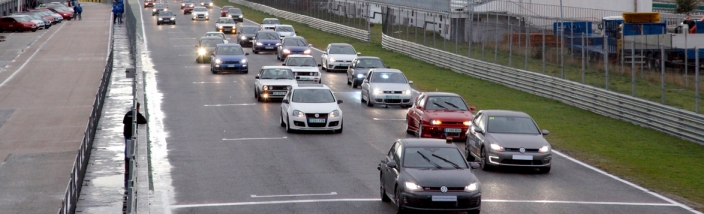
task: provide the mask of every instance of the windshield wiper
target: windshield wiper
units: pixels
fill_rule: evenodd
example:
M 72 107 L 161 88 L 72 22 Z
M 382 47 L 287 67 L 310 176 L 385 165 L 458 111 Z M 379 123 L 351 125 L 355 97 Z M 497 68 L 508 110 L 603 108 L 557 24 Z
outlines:
M 435 102 L 432 102 L 432 104 L 433 104 L 440 107 L 445 109 L 448 110 L 448 108 L 444 107 L 444 106 L 439 104 Z
M 432 156 L 433 156 L 448 163 L 452 165 L 457 169 L 461 169 L 461 167 L 455 163 L 451 161 L 439 156 L 435 154 L 432 154 Z
M 443 102 L 457 109 L 459 109 L 459 107 L 449 102 L 445 101 Z
M 416 152 L 421 155 L 421 157 L 434 166 L 439 169 L 440 169 L 444 168 L 442 167 L 436 163 L 433 162 L 429 159 L 423 154 L 419 151 Z

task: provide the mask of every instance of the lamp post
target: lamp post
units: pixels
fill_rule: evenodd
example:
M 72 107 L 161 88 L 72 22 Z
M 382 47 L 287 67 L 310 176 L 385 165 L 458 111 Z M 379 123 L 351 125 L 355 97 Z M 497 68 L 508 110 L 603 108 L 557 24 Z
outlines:
M 563 2 L 564 1 L 560 0 L 560 28 L 561 47 L 560 51 L 561 59 L 561 76 L 564 80 L 565 76 L 564 71 L 565 73 L 564 64 L 564 41 L 565 43 L 564 36 L 564 26 L 563 7 Z

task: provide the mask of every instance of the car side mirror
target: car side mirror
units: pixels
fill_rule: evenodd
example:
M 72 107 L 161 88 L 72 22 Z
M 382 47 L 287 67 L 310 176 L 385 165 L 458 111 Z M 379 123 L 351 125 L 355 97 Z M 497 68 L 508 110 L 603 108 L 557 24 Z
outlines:
M 473 112 L 477 109 L 473 106 L 471 106 L 470 109 L 471 112 Z
M 261 78 L 257 75 L 256 77 L 255 75 L 255 79 L 259 79 Z
M 470 168 L 473 169 L 478 169 L 480 166 L 478 162 L 470 162 L 469 165 L 470 163 Z
M 357 55 L 361 55 L 361 52 L 357 52 Z
M 245 55 L 249 55 L 249 53 L 245 53 Z
M 386 164 L 387 167 L 390 168 L 397 168 L 397 163 L 394 161 L 388 161 Z
M 477 127 L 475 127 L 473 128 L 474 132 L 476 132 L 482 134 L 484 134 L 484 132 L 481 128 Z
M 286 63 L 282 63 L 282 66 L 286 66 Z
M 289 104 L 289 100 L 287 99 L 283 99 L 282 102 L 286 104 Z
M 413 84 L 413 81 L 408 81 L 408 84 Z
M 392 68 L 390 66 L 386 66 L 386 68 Z
M 541 133 L 542 131 L 542 135 L 548 135 L 549 133 L 549 131 L 547 130 L 542 130 Z
M 319 67 L 323 66 L 321 64 L 317 64 L 318 68 Z
M 343 100 L 337 100 L 337 104 L 342 104 L 343 102 Z
M 308 44 L 308 47 L 313 47 L 313 45 L 312 44 Z

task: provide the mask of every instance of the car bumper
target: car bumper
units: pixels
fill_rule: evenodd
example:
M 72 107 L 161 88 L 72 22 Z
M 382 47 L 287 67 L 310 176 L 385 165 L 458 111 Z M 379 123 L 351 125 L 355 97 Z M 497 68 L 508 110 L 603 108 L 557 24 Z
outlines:
M 292 55 L 311 55 L 310 52 L 307 54 L 303 51 L 292 51 L 288 53 L 282 52 L 281 55 L 282 53 L 282 57 L 284 60 L 287 56 Z
M 239 40 L 239 44 L 244 47 L 246 46 L 247 47 L 251 47 L 253 46 L 252 42 L 253 41 L 248 39 L 246 40 Z
M 261 52 L 275 52 L 277 51 L 276 46 L 273 45 L 261 46 L 254 45 L 253 48 L 253 50 Z M 272 49 L 267 49 L 270 48 Z
M 332 70 L 347 70 L 351 62 L 330 62 L 332 63 L 328 63 L 327 69 Z
M 174 20 L 162 20 L 157 22 L 164 23 L 173 23 L 176 21 Z
M 370 102 L 374 104 L 395 105 L 411 105 L 412 99 L 411 100 L 411 95 L 399 95 L 379 94 L 373 94 L 372 93 Z
M 404 208 L 413 210 L 442 211 L 464 211 L 479 210 L 481 206 L 481 193 L 475 192 L 476 193 L 462 192 L 449 192 L 445 193 L 437 192 L 412 192 L 414 193 L 403 192 L 401 195 L 401 204 Z M 433 195 L 444 196 L 457 196 L 457 201 L 448 202 L 444 201 L 439 202 L 431 200 Z
M 503 152 L 487 151 L 488 156 L 489 160 L 489 164 L 493 165 L 504 166 L 527 167 L 546 167 L 551 165 L 551 153 L 544 153 L 546 154 L 538 153 L 531 153 L 509 152 Z M 530 160 L 524 160 L 531 156 Z
M 465 134 L 469 127 L 462 125 L 452 126 L 448 125 L 432 126 L 424 125 L 422 132 L 423 138 L 428 138 L 447 139 L 448 137 L 454 140 L 459 140 L 463 141 L 467 139 Z M 457 129 L 460 132 L 456 132 Z
M 236 32 L 236 28 L 232 27 L 224 27 L 222 28 L 217 28 L 218 33 L 219 32 L 228 33 L 235 34 Z
M 300 82 L 310 82 L 317 83 L 321 82 L 321 76 L 296 76 L 296 80 Z
M 290 125 L 290 129 L 300 130 L 323 131 L 337 130 L 341 129 L 342 125 L 342 117 L 331 118 L 327 117 L 325 123 L 308 123 L 308 120 L 305 118 L 295 118 L 291 118 L 292 125 Z
M 194 16 L 193 15 L 192 20 L 207 20 L 210 18 L 206 16 L 202 17 Z
M 212 69 L 216 72 L 248 72 L 248 68 L 249 68 L 247 64 L 215 64 L 217 65 L 213 65 Z

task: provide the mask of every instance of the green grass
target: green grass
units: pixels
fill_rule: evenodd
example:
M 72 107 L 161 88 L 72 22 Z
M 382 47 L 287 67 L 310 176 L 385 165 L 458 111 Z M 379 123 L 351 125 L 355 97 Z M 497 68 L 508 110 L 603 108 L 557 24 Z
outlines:
M 311 28 L 306 25 L 281 19 L 283 23 L 290 24 L 315 47 L 324 48 L 328 43 L 337 42 L 351 43 L 363 55 L 379 56 L 389 65 L 402 71 L 414 82 L 414 87 L 422 91 L 447 91 L 460 94 L 472 105 L 480 109 L 509 109 L 527 112 L 540 124 L 541 128 L 550 130 L 551 134 L 547 137 L 555 149 L 609 172 L 655 191 L 674 197 L 700 210 L 704 210 L 704 153 L 704 147 L 669 135 L 621 121 L 605 117 L 552 100 L 511 89 L 501 85 L 477 79 L 410 58 L 401 54 L 382 49 L 380 43 L 380 26 L 376 26 L 372 29 L 373 39 L 371 44 L 357 40 L 327 33 Z M 258 22 L 269 15 L 239 5 L 235 5 L 243 10 L 248 19 Z M 216 0 L 217 5 L 234 5 L 224 0 Z

